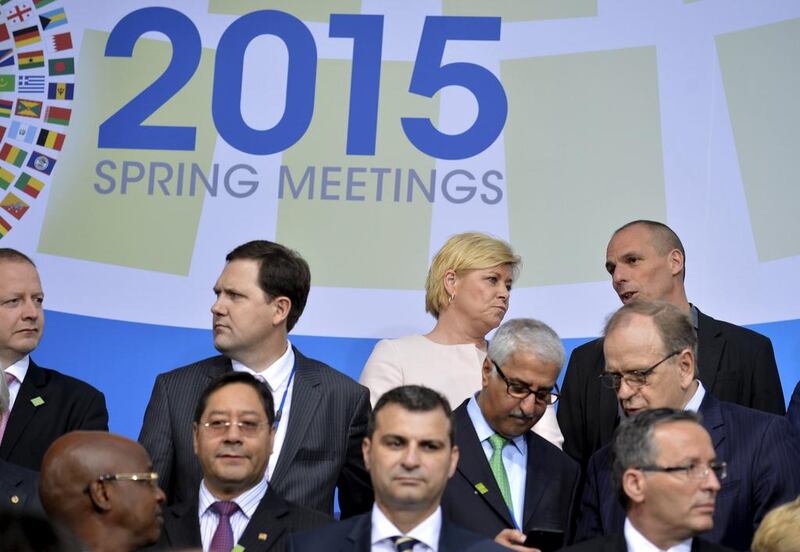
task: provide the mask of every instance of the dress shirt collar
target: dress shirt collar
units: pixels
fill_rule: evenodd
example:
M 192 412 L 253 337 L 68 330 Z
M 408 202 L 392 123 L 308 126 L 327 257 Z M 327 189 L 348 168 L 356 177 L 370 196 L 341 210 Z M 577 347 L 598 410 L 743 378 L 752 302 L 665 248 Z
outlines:
M 630 520 L 626 517 L 624 528 L 624 535 L 626 542 L 628 552 L 691 552 L 692 538 L 687 539 L 665 550 L 659 548 L 651 542 L 634 527 Z
M 286 383 L 294 365 L 295 357 L 291 343 L 287 341 L 287 350 L 274 363 L 262 371 L 258 372 L 236 360 L 231 359 L 232 367 L 233 371 L 243 371 L 255 376 L 264 378 L 270 390 L 273 394 Z
M 705 396 L 706 392 L 702 383 L 697 379 L 698 387 L 692 397 L 687 403 L 684 408 L 684 410 L 689 411 L 696 413 L 698 412 L 701 404 Z
M 13 374 L 19 383 L 23 381 L 27 373 L 29 367 L 30 359 L 30 355 L 26 355 L 19 360 L 5 369 L 6 372 Z
M 241 511 L 249 520 L 255 512 L 268 487 L 267 479 L 265 475 L 256 485 L 238 496 L 232 499 L 239 507 Z M 198 511 L 200 516 L 205 514 L 213 503 L 219 500 L 211 492 L 206 485 L 204 478 L 200 486 Z
M 373 504 L 371 519 L 371 545 L 373 546 L 380 542 L 385 541 L 396 536 L 405 536 L 412 537 L 428 547 L 432 552 L 438 552 L 439 537 L 442 525 L 442 514 L 441 507 L 437 507 L 434 513 L 413 528 L 407 533 L 403 533 L 386 517 L 377 504 Z
M 470 418 L 481 443 L 488 439 L 497 432 L 491 427 L 481 411 L 477 401 L 478 392 L 472 397 L 471 397 L 467 406 L 467 412 Z M 524 434 L 511 438 L 510 440 L 521 454 L 527 454 L 527 442 Z

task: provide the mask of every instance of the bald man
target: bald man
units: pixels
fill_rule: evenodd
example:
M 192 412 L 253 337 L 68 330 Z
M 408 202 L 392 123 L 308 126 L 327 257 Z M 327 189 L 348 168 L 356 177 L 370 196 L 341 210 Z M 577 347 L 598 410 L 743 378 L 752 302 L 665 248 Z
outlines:
M 70 528 L 90 552 L 129 552 L 154 543 L 158 540 L 163 520 L 160 508 L 166 497 L 157 484 L 158 475 L 152 471 L 152 462 L 144 448 L 137 443 L 121 436 L 97 431 L 79 431 L 69 433 L 57 439 L 48 449 L 43 459 L 40 483 L 40 495 L 43 507 L 50 517 Z

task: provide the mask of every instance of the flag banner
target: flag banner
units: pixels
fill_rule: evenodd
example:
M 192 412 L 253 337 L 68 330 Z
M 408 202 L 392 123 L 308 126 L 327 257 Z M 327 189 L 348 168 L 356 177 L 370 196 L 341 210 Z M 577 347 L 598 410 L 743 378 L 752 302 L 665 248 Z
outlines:
M 72 49 L 73 45 L 71 35 L 68 31 L 63 33 L 60 33 L 51 35 L 48 42 L 49 48 L 51 52 L 57 52 Z
M 6 235 L 11 229 L 11 225 L 1 217 L 0 218 L 0 237 L 2 237 Z
M 38 127 L 15 120 L 11 124 L 8 131 L 8 137 L 10 138 L 30 144 L 34 142 L 38 128 Z
M 23 117 L 36 118 L 40 118 L 43 104 L 41 101 L 21 98 L 17 100 L 15 115 Z
M 72 100 L 74 95 L 74 83 L 56 82 L 50 82 L 48 85 L 48 99 L 65 100 Z
M 28 161 L 27 166 L 48 175 L 51 174 L 56 161 L 55 159 L 43 154 L 39 152 L 33 152 Z
M 32 75 L 26 74 L 24 75 L 19 75 L 18 78 L 17 88 L 20 93 L 43 93 L 45 86 L 45 75 Z
M 0 92 L 11 92 L 15 91 L 15 82 L 14 75 L 2 74 L 0 77 Z
M 14 66 L 14 49 L 0 49 L 0 67 Z
M 67 19 L 63 8 L 59 8 L 39 15 L 39 19 L 43 30 L 48 30 L 67 24 Z
M 65 75 L 74 74 L 74 58 L 57 58 L 48 60 L 48 71 L 50 75 Z
M 45 129 L 41 129 L 38 137 L 36 143 L 40 146 L 60 151 L 62 149 L 65 138 L 64 134 L 54 131 Z
M 32 197 L 37 198 L 44 186 L 44 182 L 33 177 L 27 173 L 23 172 L 20 176 L 14 186 Z
M 10 39 L 10 36 L 7 28 L 5 24 L 0 24 L 0 42 Z
M 10 118 L 13 107 L 13 100 L 0 99 L 0 117 Z
M 13 31 L 14 41 L 17 48 L 22 47 L 42 41 L 41 40 L 39 30 L 37 26 L 32 26 Z
M 14 25 L 20 25 L 24 24 L 33 18 L 34 14 L 33 8 L 29 2 L 19 2 L 19 3 L 9 6 L 5 9 L 3 11 L 9 24 Z
M 14 174 L 5 169 L 0 167 L 0 188 L 6 190 L 13 181 L 15 177 Z
M 17 54 L 18 62 L 18 66 L 20 70 L 27 70 L 37 68 L 44 67 L 44 52 L 39 50 Z
M 63 108 L 54 106 L 47 106 L 45 113 L 45 121 L 52 124 L 67 125 L 69 124 L 71 115 L 71 110 L 67 108 Z
M 0 149 L 0 159 L 18 167 L 21 167 L 27 155 L 27 152 L 8 143 L 4 143 Z
M 16 218 L 21 219 L 29 208 L 28 204 L 10 191 L 0 203 L 0 207 Z

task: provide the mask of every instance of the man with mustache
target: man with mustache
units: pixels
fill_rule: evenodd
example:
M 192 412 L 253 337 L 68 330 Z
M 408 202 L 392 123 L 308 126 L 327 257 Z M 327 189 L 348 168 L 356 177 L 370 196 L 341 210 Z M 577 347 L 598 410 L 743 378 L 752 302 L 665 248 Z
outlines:
M 568 548 L 563 552 L 652 552 L 656 550 L 675 552 L 723 552 L 732 550 L 703 540 L 696 536 L 713 528 L 716 497 L 727 474 L 726 464 L 717 460 L 708 432 L 702 427 L 697 416 L 690 412 L 671 409 L 655 409 L 625 420 L 617 430 L 612 447 L 614 489 L 626 512 L 623 532 L 598 538 Z
M 460 453 L 456 473 L 448 484 L 442 503 L 445 516 L 466 527 L 496 539 L 500 543 L 517 551 L 531 550 L 522 546 L 526 539 L 525 533 L 535 528 L 560 532 L 567 538 L 571 531 L 579 473 L 578 465 L 558 448 L 530 430 L 549 406 L 558 399 L 556 383 L 564 358 L 563 346 L 557 334 L 547 324 L 531 319 L 513 319 L 500 326 L 489 345 L 488 354 L 482 369 L 482 389 L 455 410 L 456 440 Z
M 313 528 L 325 524 L 330 518 L 320 513 L 286 502 L 268 481 L 266 470 L 275 435 L 273 398 L 268 388 L 251 375 L 243 372 L 228 372 L 210 384 L 198 400 L 193 423 L 193 447 L 201 466 L 203 477 L 192 500 L 170 506 L 165 516 L 164 528 L 159 544 L 172 550 L 201 546 L 207 552 L 229 552 L 235 543 L 251 552 L 280 552 L 284 550 L 286 538 L 290 532 Z
M 641 300 L 658 300 L 670 303 L 689 316 L 698 336 L 699 346 L 695 359 L 702 384 L 720 400 L 780 415 L 785 413 L 784 397 L 771 342 L 764 336 L 745 328 L 711 318 L 688 301 L 684 284 L 686 269 L 686 257 L 683 245 L 674 231 L 659 221 L 637 220 L 624 225 L 613 234 L 607 248 L 605 267 L 611 278 L 613 288 L 623 304 Z M 584 469 L 592 453 L 610 441 L 618 419 L 618 408 L 614 393 L 601 385 L 598 378 L 605 368 L 602 337 L 582 345 L 573 351 L 564 377 L 563 396 L 557 415 L 564 438 L 563 450 L 579 462 Z
M 121 436 L 99 431 L 75 431 L 58 438 L 48 449 L 43 459 L 40 480 L 40 495 L 42 504 L 48 516 L 54 521 L 61 523 L 75 534 L 89 552 L 131 552 L 154 543 L 158 540 L 163 520 L 160 508 L 166 497 L 157 484 L 158 476 L 153 470 L 151 460 L 143 447 L 134 441 Z
M 701 534 L 704 539 L 738 550 L 748 550 L 755 530 L 766 513 L 771 509 L 796 497 L 800 492 L 800 472 L 797 468 L 797 460 L 800 456 L 800 439 L 786 418 L 718 400 L 698 378 L 696 361 L 697 337 L 689 316 L 673 305 L 663 302 L 636 301 L 621 308 L 607 322 L 604 333 L 606 370 L 602 376 L 603 383 L 616 392 L 623 419 L 657 408 L 670 408 L 700 413 L 702 424 L 711 437 L 718 461 L 727 463 L 727 478 L 722 482 L 714 513 L 713 528 Z M 608 446 L 594 454 L 588 465 L 576 537 L 576 541 L 622 532 L 625 516 L 612 491 Z

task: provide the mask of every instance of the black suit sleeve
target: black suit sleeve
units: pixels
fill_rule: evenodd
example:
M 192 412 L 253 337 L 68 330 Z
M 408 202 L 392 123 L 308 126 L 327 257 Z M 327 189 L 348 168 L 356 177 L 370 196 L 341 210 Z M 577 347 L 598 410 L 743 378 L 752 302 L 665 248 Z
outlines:
M 369 475 L 364 464 L 362 452 L 362 442 L 366 435 L 367 423 L 371 409 L 368 389 L 360 387 L 356 405 L 349 426 L 347 440 L 347 451 L 345 461 L 336 484 L 339 490 L 339 502 L 342 519 L 370 511 L 373 503 L 373 492 Z
M 170 415 L 163 377 L 158 375 L 150 399 L 146 409 L 140 434 L 138 440 L 147 451 L 152 459 L 154 471 L 159 474 L 159 484 L 168 497 L 172 496 L 174 448 L 171 427 Z
M 767 339 L 763 339 L 756 355 L 755 362 L 751 373 L 752 377 L 750 404 L 745 406 L 782 416 L 786 413 L 782 387 L 771 341 Z

